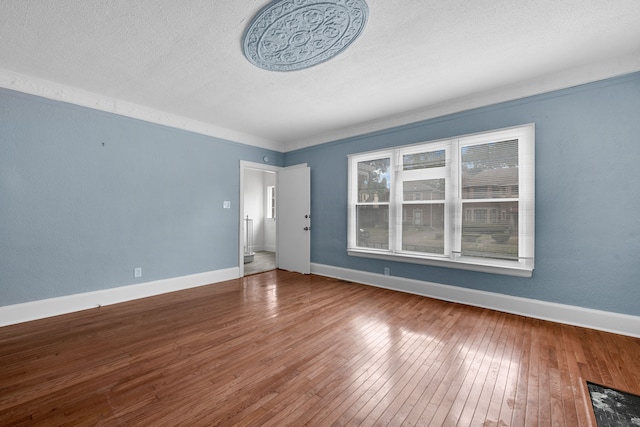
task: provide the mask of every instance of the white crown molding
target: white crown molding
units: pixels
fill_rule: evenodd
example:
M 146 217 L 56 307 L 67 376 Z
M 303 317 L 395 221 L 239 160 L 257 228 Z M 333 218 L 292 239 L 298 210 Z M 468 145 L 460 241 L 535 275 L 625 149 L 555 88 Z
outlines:
M 225 269 L 172 278 L 102 290 L 29 302 L 0 307 L 0 327 L 74 312 L 152 296 L 206 285 L 239 278 L 239 267 Z
M 542 94 L 624 75 L 640 71 L 640 53 L 566 70 L 557 73 L 541 76 L 525 81 L 496 88 L 483 92 L 445 101 L 441 103 L 391 116 L 370 121 L 327 132 L 293 142 L 285 142 L 286 152 L 306 148 L 328 142 L 354 137 L 423 121 L 482 107 Z
M 614 58 L 534 78 L 463 97 L 449 100 L 438 104 L 321 133 L 313 136 L 292 141 L 275 141 L 202 122 L 113 98 L 43 79 L 0 68 L 0 87 L 124 116 L 218 138 L 284 153 L 321 144 L 381 131 L 473 109 L 542 94 L 611 78 L 640 71 L 640 52 L 627 56 Z
M 283 145 L 277 142 L 206 123 L 136 104 L 47 80 L 14 72 L 0 68 L 0 87 L 50 99 L 136 119 L 230 141 L 245 144 L 279 152 L 283 152 Z
M 311 273 L 364 284 L 433 298 L 441 300 L 465 304 L 533 318 L 620 334 L 640 338 L 640 316 L 628 315 L 524 298 L 454 286 L 378 274 L 312 263 Z

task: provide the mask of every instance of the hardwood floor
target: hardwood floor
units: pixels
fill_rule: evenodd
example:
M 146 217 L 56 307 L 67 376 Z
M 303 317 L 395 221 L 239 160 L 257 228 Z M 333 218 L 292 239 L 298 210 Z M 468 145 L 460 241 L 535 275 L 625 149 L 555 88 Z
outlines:
M 0 425 L 208 426 L 212 425 L 273 426 L 415 425 L 426 426 L 590 426 L 593 422 L 585 384 L 587 380 L 640 394 L 640 339 L 548 322 L 361 285 L 313 275 L 307 276 L 275 270 L 241 279 L 32 322 L 0 328 Z

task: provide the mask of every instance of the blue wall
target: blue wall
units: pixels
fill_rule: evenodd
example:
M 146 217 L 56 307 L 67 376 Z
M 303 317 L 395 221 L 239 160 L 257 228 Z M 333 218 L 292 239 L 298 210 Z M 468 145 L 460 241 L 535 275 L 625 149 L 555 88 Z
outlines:
M 312 176 L 312 262 L 377 273 L 390 266 L 391 275 L 640 316 L 640 113 L 640 72 L 631 75 L 456 114 L 367 135 L 282 154 L 19 93 L 0 89 L 0 306 L 233 267 L 238 265 L 239 160 L 259 162 L 266 153 L 275 165 L 309 163 Z M 346 255 L 347 201 L 347 154 L 517 125 L 532 122 L 536 125 L 536 269 L 530 279 L 352 257 Z M 133 279 L 133 267 L 143 267 L 143 278 Z M 231 200 L 232 210 L 222 210 L 222 201 Z
M 272 158 L 271 164 L 282 165 L 283 154 L 140 121 L 7 90 L 0 89 L 0 306 L 228 268 L 238 266 L 239 182 L 239 160 L 260 162 L 265 154 Z M 133 267 L 142 267 L 143 276 L 137 279 L 133 277 Z M 231 201 L 231 209 L 223 209 L 224 200 Z
M 630 75 L 528 98 L 472 110 L 414 124 L 287 153 L 285 161 L 288 166 L 306 161 L 311 166 L 312 196 L 312 262 L 321 264 L 383 274 L 383 267 L 390 267 L 391 275 L 565 304 L 635 315 L 640 315 L 640 173 L 640 72 Z M 522 278 L 352 257 L 346 254 L 347 206 L 347 155 L 354 153 L 517 125 L 536 123 L 536 258 L 533 278 Z

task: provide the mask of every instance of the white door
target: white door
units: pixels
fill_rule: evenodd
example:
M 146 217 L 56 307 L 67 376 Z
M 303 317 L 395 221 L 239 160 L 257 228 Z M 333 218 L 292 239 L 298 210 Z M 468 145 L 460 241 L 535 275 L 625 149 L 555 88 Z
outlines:
M 310 168 L 305 164 L 282 168 L 278 173 L 277 196 L 277 258 L 278 268 L 305 274 L 310 274 L 310 237 L 311 233 L 310 200 Z

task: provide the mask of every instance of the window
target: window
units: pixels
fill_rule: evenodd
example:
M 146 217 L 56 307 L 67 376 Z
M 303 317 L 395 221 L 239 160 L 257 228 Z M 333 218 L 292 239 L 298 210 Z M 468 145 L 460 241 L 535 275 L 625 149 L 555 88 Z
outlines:
M 267 194 L 266 198 L 267 202 L 266 217 L 269 219 L 276 219 L 276 197 L 275 186 L 267 186 Z
M 533 269 L 534 235 L 534 124 L 365 153 L 349 155 L 349 214 L 348 251 L 350 255 L 393 260 L 529 277 Z

